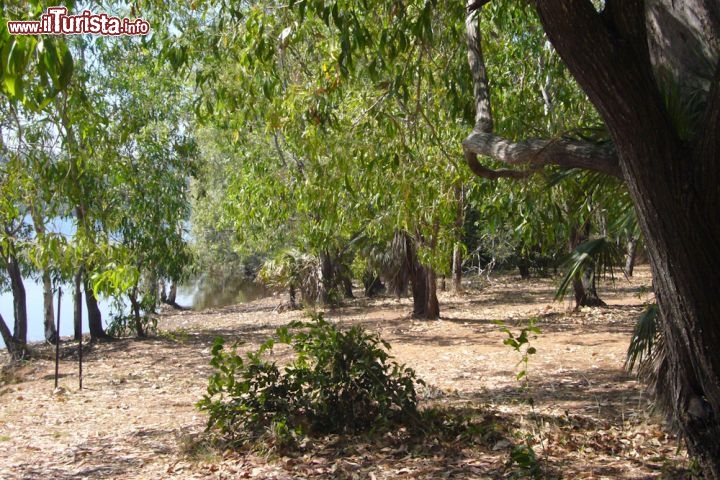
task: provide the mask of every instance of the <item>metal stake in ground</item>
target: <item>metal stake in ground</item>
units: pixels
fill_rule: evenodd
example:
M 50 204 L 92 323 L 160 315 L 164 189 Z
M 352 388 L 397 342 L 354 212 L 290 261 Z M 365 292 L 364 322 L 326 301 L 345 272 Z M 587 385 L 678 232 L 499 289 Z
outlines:
M 82 390 L 82 385 L 83 377 L 82 379 L 83 371 L 83 367 L 82 363 L 83 359 L 83 347 L 82 328 L 80 329 L 79 344 L 79 390 Z
M 55 388 L 59 387 L 58 386 L 59 370 L 59 359 L 60 335 L 60 319 L 61 317 L 60 312 L 62 291 L 61 287 L 58 287 L 57 315 L 57 340 L 56 344 L 55 367 Z

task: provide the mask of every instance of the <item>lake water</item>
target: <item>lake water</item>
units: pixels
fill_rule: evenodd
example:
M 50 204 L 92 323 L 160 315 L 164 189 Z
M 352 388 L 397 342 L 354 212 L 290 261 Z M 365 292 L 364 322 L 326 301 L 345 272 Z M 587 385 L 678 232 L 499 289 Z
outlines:
M 269 293 L 267 289 L 248 280 L 229 281 L 221 283 L 211 281 L 197 282 L 189 286 L 179 286 L 175 302 L 184 307 L 199 309 L 208 308 L 216 308 L 251 301 L 265 296 Z M 44 340 L 43 311 L 43 297 L 42 286 L 32 281 L 25 281 L 28 315 L 28 342 L 40 341 Z M 63 293 L 61 301 L 61 309 L 60 330 L 61 336 L 70 336 L 74 335 L 73 313 L 72 284 L 63 286 Z M 12 332 L 14 324 L 13 305 L 12 294 L 7 292 L 0 295 L 0 313 Z M 117 312 L 117 308 L 113 308 L 111 299 L 100 298 L 99 305 L 105 327 L 111 318 L 111 314 Z M 83 332 L 88 333 L 87 318 L 87 312 L 83 298 Z M 54 299 L 55 316 L 57 314 L 57 294 Z M 4 348 L 4 342 L 0 337 L 0 348 Z M 129 312 L 127 307 L 122 311 Z
M 42 286 L 34 282 L 26 280 L 25 284 L 28 315 L 28 342 L 42 341 L 44 337 L 43 312 L 43 291 Z M 72 285 L 68 284 L 62 287 L 60 326 L 60 336 L 70 336 L 74 335 L 73 318 L 73 310 Z M 11 291 L 0 295 L 0 313 L 12 332 L 14 326 L 13 299 Z M 111 300 L 106 298 L 100 298 L 98 303 L 102 314 L 103 323 L 106 327 L 111 318 L 110 314 L 118 309 L 113 308 Z M 177 297 L 177 303 L 182 306 L 192 307 L 192 298 L 181 288 Z M 87 324 L 87 312 L 83 296 L 83 333 L 89 332 Z M 54 298 L 55 322 L 57 322 L 57 293 Z M 5 344 L 0 336 L 0 348 L 4 348 Z

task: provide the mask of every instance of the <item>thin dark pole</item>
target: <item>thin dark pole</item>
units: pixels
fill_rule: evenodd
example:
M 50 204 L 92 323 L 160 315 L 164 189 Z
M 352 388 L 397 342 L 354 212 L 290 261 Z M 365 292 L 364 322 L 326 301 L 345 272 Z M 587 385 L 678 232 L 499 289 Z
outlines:
M 83 347 L 82 328 L 80 329 L 79 344 L 79 390 L 82 390 L 83 372 Z
M 57 340 L 56 345 L 55 368 L 55 388 L 59 387 L 58 386 L 59 370 L 59 361 L 60 335 L 60 319 L 61 317 L 60 312 L 62 291 L 61 287 L 58 287 L 57 315 Z

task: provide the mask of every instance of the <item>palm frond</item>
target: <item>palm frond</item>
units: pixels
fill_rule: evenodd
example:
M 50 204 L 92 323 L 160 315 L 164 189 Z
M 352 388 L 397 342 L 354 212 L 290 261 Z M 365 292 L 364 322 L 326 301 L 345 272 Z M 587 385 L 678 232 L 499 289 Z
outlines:
M 645 362 L 652 358 L 655 352 L 660 335 L 658 328 L 658 319 L 659 309 L 657 304 L 649 304 L 638 319 L 628 349 L 625 364 L 626 369 L 631 373 L 636 366 L 640 367 Z
M 577 246 L 567 256 L 562 265 L 565 270 L 565 274 L 556 292 L 555 297 L 556 300 L 562 300 L 566 295 L 569 288 L 571 288 L 573 280 L 581 276 L 584 271 L 589 268 L 593 268 L 599 276 L 609 276 L 614 280 L 614 271 L 622 261 L 622 253 L 615 243 L 607 237 L 603 236 L 583 242 Z

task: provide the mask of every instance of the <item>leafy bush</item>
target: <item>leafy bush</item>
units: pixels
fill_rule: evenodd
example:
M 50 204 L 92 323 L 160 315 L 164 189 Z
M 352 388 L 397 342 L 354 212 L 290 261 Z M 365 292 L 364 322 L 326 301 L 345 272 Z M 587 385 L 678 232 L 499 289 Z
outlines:
M 217 428 L 227 439 L 241 443 L 260 440 L 290 441 L 298 434 L 355 432 L 406 421 L 417 417 L 415 383 L 423 383 L 412 370 L 389 360 L 389 345 L 375 334 L 367 333 L 357 325 L 344 332 L 325 321 L 320 313 L 309 322 L 295 322 L 279 330 L 256 351 L 248 353 L 244 359 L 234 351 L 226 351 L 223 339 L 217 338 L 213 347 L 211 364 L 217 371 L 210 377 L 207 393 L 197 406 L 210 414 L 208 428 Z M 276 344 L 290 345 L 295 353 L 294 361 L 282 369 L 273 361 L 267 360 L 264 354 Z

